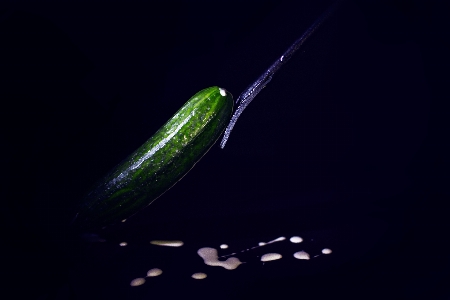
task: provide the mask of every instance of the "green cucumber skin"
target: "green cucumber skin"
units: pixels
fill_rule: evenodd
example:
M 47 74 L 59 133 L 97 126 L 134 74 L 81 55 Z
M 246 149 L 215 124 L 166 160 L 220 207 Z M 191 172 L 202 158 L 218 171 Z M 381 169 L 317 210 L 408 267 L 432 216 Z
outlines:
M 215 86 L 200 91 L 192 97 L 178 110 L 176 114 L 139 148 L 109 173 L 86 197 L 73 223 L 76 228 L 87 229 L 100 227 L 111 224 L 129 217 L 148 205 L 170 188 L 188 172 L 219 138 L 231 117 L 233 109 L 233 96 L 228 92 Z

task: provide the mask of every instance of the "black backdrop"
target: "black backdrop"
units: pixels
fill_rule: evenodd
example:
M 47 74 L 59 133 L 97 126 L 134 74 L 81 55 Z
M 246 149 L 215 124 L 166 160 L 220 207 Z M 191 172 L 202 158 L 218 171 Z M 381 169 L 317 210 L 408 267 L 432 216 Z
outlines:
M 449 264 L 445 246 L 448 191 L 448 111 L 443 100 L 448 98 L 445 71 L 444 8 L 431 1 L 347 1 L 338 10 L 274 78 L 242 115 L 223 151 L 216 144 L 185 178 L 144 211 L 120 225 L 96 233 L 107 242 L 81 241 L 66 233 L 78 201 L 93 183 L 151 136 L 185 101 L 199 90 L 215 85 L 228 89 L 235 97 L 260 74 L 330 5 L 331 1 L 267 1 L 239 2 L 224 1 L 205 2 L 197 1 L 23 1 L 3 2 L 0 6 L 0 84 L 3 163 L 2 244 L 6 285 L 22 299 L 147 299 L 151 297 L 212 297 L 222 299 L 293 297 L 317 299 L 338 295 L 350 298 L 419 299 L 446 299 L 449 295 L 445 285 Z M 285 241 L 243 253 L 238 257 L 247 263 L 232 271 L 205 266 L 196 253 L 197 248 L 228 243 L 230 250 L 220 250 L 222 254 L 238 251 L 278 237 L 298 235 L 305 239 L 300 245 Z M 148 280 L 143 286 L 131 288 L 129 282 L 153 267 L 163 268 L 163 275 Z M 159 248 L 148 243 L 153 239 L 181 239 L 186 245 L 180 248 Z M 314 256 L 327 246 L 334 252 L 305 261 L 295 260 L 291 254 L 302 249 Z M 282 260 L 262 264 L 257 257 L 268 252 L 282 253 Z M 202 281 L 192 280 L 191 273 L 205 271 L 209 277 Z M 117 246 L 126 240 L 128 247 Z

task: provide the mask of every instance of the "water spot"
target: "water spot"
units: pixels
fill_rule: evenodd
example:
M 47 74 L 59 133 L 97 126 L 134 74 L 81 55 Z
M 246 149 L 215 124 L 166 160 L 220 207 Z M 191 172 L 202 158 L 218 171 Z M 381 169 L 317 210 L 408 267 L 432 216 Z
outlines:
M 226 90 L 225 89 L 219 88 L 220 93 L 222 96 L 226 96 Z
M 179 247 L 183 245 L 183 242 L 181 241 L 173 240 L 175 241 L 161 240 L 154 240 L 150 242 L 151 244 L 161 246 L 175 247 Z
M 299 251 L 299 252 L 294 253 L 294 257 L 298 259 L 300 259 L 309 260 L 310 258 L 309 254 L 307 252 L 303 251 Z
M 273 240 L 266 243 L 262 242 L 259 243 L 258 246 L 251 247 L 251 248 L 240 251 L 240 253 L 255 249 L 259 247 L 267 245 L 273 243 L 283 241 L 287 238 L 283 237 L 280 237 L 278 238 Z M 220 256 L 221 257 L 225 257 L 230 256 L 235 254 L 237 253 L 231 253 L 233 254 L 229 254 Z
M 194 273 L 191 277 L 195 279 L 204 279 L 208 276 L 204 273 Z
M 134 286 L 139 286 L 145 283 L 145 279 L 143 278 L 135 278 L 137 279 L 133 279 L 130 283 L 130 286 L 136 287 Z
M 277 253 L 266 253 L 268 254 L 264 254 L 261 258 L 261 261 L 265 262 L 270 261 L 277 260 L 282 258 L 282 255 Z
M 332 252 L 332 250 L 327 248 L 324 248 L 322 251 L 323 254 L 331 254 Z
M 223 249 L 227 249 L 228 247 L 228 245 L 224 244 L 220 245 L 220 248 Z
M 235 257 L 231 257 L 224 261 L 219 261 L 218 258 L 217 250 L 213 248 L 205 247 L 206 248 L 202 248 L 197 251 L 198 255 L 203 259 L 205 264 L 211 266 L 219 266 L 223 267 L 228 270 L 232 270 L 237 268 L 240 264 L 242 264 L 239 259 Z
M 267 244 L 276 242 L 285 240 L 285 237 L 280 237 L 271 241 L 267 242 Z
M 290 241 L 293 243 L 300 243 L 304 240 L 302 238 L 297 236 L 294 236 L 290 238 Z
M 123 246 L 127 246 L 127 242 L 121 242 L 119 245 L 123 247 Z
M 158 276 L 162 274 L 162 270 L 158 268 L 152 268 L 154 269 L 150 269 L 147 273 L 147 277 L 153 277 Z

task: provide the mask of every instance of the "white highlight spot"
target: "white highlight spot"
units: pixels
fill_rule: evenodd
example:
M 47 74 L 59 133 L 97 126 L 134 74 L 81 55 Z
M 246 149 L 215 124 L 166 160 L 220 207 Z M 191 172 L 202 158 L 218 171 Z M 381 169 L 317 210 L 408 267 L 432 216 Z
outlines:
M 297 236 L 294 236 L 290 238 L 290 241 L 293 243 L 300 243 L 304 240 L 302 238 Z
M 219 89 L 220 93 L 222 96 L 226 96 L 226 91 L 224 89 L 220 88 Z
M 120 222 L 126 222 L 126 219 L 124 219 Z
M 191 277 L 195 279 L 203 279 L 207 277 L 208 276 L 204 273 L 194 273 Z
M 158 268 L 152 268 L 154 269 L 150 269 L 147 273 L 147 277 L 153 277 L 158 276 L 162 274 L 162 270 Z
M 133 279 L 130 283 L 130 286 L 136 287 L 134 286 L 139 286 L 145 283 L 145 279 L 143 278 L 135 278 L 137 279 Z
M 261 258 L 261 261 L 265 262 L 270 261 L 277 260 L 282 258 L 282 255 L 277 253 L 266 253 L 268 254 L 264 254 Z
M 267 244 L 263 242 L 259 242 L 258 244 L 259 246 L 263 246 Z
M 123 246 L 127 246 L 127 242 L 121 242 L 119 245 L 123 247 Z
M 223 249 L 227 249 L 228 247 L 228 245 L 224 244 L 220 245 L 220 248 Z
M 158 240 L 154 240 L 150 242 L 151 244 L 161 246 L 175 247 L 179 247 L 183 245 L 183 242 L 181 241 L 176 241 Z
M 332 252 L 332 250 L 327 248 L 324 248 L 322 251 L 323 254 L 331 254 Z
M 307 252 L 303 251 L 299 251 L 299 252 L 294 253 L 294 257 L 298 259 L 300 259 L 309 260 L 310 258 L 309 254 Z
M 218 258 L 217 250 L 213 248 L 205 247 L 206 248 L 202 248 L 197 251 L 198 255 L 203 259 L 205 264 L 211 266 L 219 266 L 223 267 L 228 270 L 232 270 L 237 268 L 240 264 L 242 264 L 239 259 L 235 257 L 231 257 L 224 261 L 219 261 Z

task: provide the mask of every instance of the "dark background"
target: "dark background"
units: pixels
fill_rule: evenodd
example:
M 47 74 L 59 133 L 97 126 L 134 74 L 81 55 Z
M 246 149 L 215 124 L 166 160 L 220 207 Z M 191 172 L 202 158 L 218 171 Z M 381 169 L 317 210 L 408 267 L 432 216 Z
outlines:
M 97 233 L 107 241 L 100 243 L 78 240 L 66 231 L 80 198 L 89 191 L 92 184 L 150 137 L 186 101 L 199 90 L 214 85 L 226 88 L 235 98 L 273 62 L 333 1 L 265 1 L 242 2 L 160 1 L 3 1 L 0 7 L 0 86 L 3 165 L 2 228 L 3 283 L 20 299 L 136 299 L 188 297 L 226 299 L 300 297 L 313 300 L 339 296 L 356 299 L 448 299 L 449 254 L 445 248 L 449 173 L 449 114 L 446 105 L 448 94 L 444 6 L 435 1 L 347 1 L 281 70 L 241 116 L 224 150 L 215 145 L 187 176 L 152 205 L 124 223 Z M 232 271 L 205 266 L 195 252 L 198 248 L 226 243 L 231 247 L 224 254 L 254 246 L 259 242 L 292 235 L 303 236 L 304 243 L 296 245 L 286 241 L 239 256 L 248 263 Z M 129 281 L 158 266 L 165 272 L 140 287 L 130 288 Z M 295 260 L 291 254 L 302 249 L 315 255 L 328 246 L 334 253 L 305 261 Z M 186 245 L 180 248 L 159 248 L 148 244 L 151 239 L 181 239 Z M 256 257 L 268 252 L 283 253 L 283 259 L 262 265 Z M 209 277 L 201 282 L 192 280 L 191 273 L 205 271 Z M 126 240 L 128 247 L 117 245 Z

